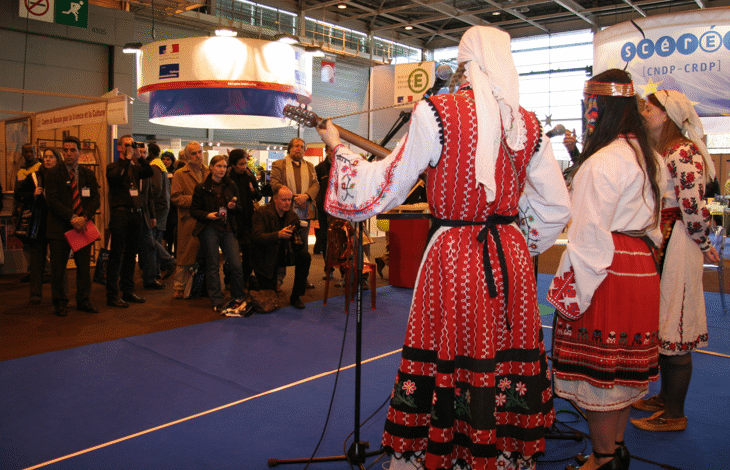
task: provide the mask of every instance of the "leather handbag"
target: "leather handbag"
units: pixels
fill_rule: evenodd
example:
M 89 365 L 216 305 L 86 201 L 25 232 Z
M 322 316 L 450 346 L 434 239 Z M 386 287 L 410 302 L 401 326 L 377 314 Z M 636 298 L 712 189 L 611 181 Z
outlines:
M 36 240 L 38 236 L 41 219 L 41 211 L 35 207 L 35 203 L 23 207 L 20 216 L 19 222 L 14 234 L 22 240 Z
M 24 205 L 21 210 L 17 226 L 15 231 L 15 235 L 22 240 L 37 240 L 42 214 L 42 209 L 36 207 L 35 198 L 32 203 Z M 36 187 L 38 186 L 38 181 L 34 172 L 32 177 Z

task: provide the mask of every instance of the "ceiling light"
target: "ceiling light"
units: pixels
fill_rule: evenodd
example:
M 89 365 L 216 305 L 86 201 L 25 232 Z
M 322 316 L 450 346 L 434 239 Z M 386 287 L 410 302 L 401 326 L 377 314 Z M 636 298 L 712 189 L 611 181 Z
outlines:
M 126 43 L 123 48 L 123 53 L 125 53 L 130 54 L 139 52 L 142 46 L 142 43 Z
M 216 30 L 215 31 L 215 35 L 221 37 L 235 37 L 237 36 L 237 32 L 232 30 L 226 29 L 218 29 Z
M 493 16 L 497 16 L 501 15 L 501 11 L 496 11 L 492 13 Z
M 413 26 L 411 25 L 406 25 L 405 28 L 405 30 L 412 30 L 413 28 Z
M 294 45 L 299 43 L 299 39 L 295 36 L 294 35 L 281 33 L 274 36 L 274 40 L 286 44 Z
M 338 9 L 346 9 L 347 7 L 347 5 L 345 3 L 341 3 L 337 5 Z

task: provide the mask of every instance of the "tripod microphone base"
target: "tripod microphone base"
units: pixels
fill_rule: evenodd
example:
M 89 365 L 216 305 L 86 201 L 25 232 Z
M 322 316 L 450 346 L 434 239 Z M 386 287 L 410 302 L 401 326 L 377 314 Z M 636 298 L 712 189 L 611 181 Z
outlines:
M 275 467 L 279 465 L 296 464 L 306 464 L 312 462 L 329 462 L 346 461 L 352 464 L 357 465 L 363 464 L 366 460 L 366 458 L 382 454 L 385 451 L 381 450 L 367 452 L 366 449 L 370 447 L 368 442 L 353 442 L 348 450 L 347 455 L 308 458 L 288 459 L 269 459 L 267 462 L 268 467 Z

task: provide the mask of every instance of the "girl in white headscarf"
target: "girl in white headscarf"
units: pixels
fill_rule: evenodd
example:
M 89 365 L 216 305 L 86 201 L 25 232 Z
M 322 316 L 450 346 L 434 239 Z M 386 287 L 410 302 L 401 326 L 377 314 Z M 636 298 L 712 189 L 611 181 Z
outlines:
M 537 457 L 544 451 L 544 432 L 553 422 L 552 396 L 537 301 L 534 266 L 530 257 L 551 247 L 569 218 L 569 197 L 550 144 L 534 114 L 520 108 L 517 75 L 511 55 L 509 34 L 492 27 L 473 27 L 464 34 L 459 47 L 458 61 L 464 65 L 467 82 L 456 93 L 434 96 L 416 103 L 408 132 L 392 153 L 377 163 L 366 161 L 342 145 L 337 129 L 329 122 L 319 135 L 335 152 L 324 209 L 337 217 L 359 222 L 401 204 L 421 173 L 426 171 L 426 186 L 433 234 L 423 256 L 413 296 L 400 367 L 396 378 L 382 442 L 391 457 L 390 469 L 534 469 Z
M 653 146 L 663 157 L 671 178 L 670 189 L 663 196 L 662 224 L 663 244 L 659 337 L 659 361 L 661 372 L 661 390 L 659 394 L 632 404 L 635 409 L 655 412 L 651 417 L 630 420 L 636 426 L 647 431 L 677 431 L 686 429 L 687 419 L 684 415 L 684 403 L 692 373 L 691 350 L 708 345 L 708 337 L 702 281 L 703 261 L 715 264 L 720 261 L 717 252 L 710 242 L 710 214 L 704 202 L 706 183 L 713 180 L 715 175 L 714 164 L 702 140 L 703 130 L 698 116 L 688 98 L 678 91 L 662 90 L 649 96 L 643 107 L 643 114 Z

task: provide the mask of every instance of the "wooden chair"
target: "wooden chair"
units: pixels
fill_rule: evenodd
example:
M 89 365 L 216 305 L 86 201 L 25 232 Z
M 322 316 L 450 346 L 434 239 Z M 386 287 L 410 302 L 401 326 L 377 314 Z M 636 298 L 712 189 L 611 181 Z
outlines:
M 334 219 L 329 223 L 325 264 L 326 275 L 323 305 L 327 303 L 329 291 L 330 278 L 329 274 L 335 269 L 339 269 L 343 276 L 343 286 L 345 290 L 345 311 L 349 314 L 350 293 L 354 300 L 355 292 L 353 282 L 356 266 L 354 243 L 355 231 L 350 223 L 341 219 Z M 371 296 L 371 309 L 376 310 L 376 265 L 372 263 L 363 263 L 363 275 L 368 276 Z

